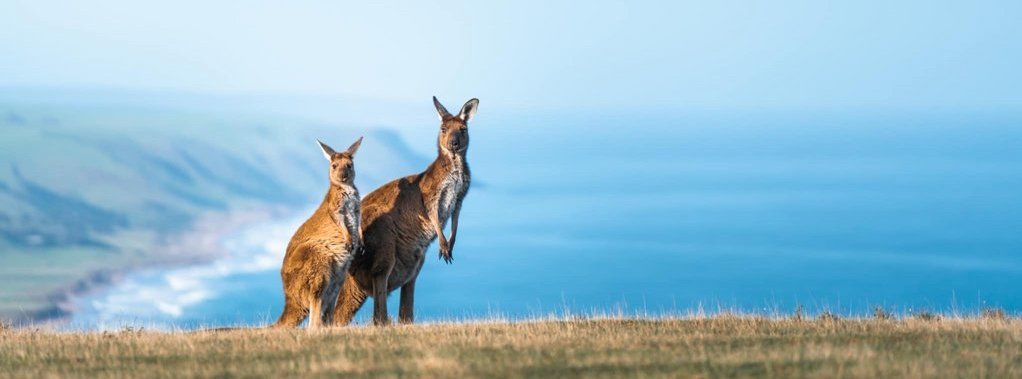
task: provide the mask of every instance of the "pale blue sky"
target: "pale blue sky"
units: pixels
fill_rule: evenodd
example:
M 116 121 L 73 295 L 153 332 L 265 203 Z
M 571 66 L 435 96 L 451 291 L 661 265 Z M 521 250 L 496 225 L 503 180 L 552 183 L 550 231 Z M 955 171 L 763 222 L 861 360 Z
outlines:
M 0 87 L 102 87 L 236 93 L 291 93 L 340 95 L 417 102 L 435 93 L 451 99 L 484 98 L 488 102 L 523 108 L 634 109 L 742 108 L 836 108 L 859 107 L 904 108 L 1019 108 L 1022 102 L 1022 1 L 712 1 L 478 2 L 456 1 L 361 4 L 326 1 L 192 1 L 144 2 L 125 0 L 74 2 L 52 0 L 4 1 L 0 4 Z

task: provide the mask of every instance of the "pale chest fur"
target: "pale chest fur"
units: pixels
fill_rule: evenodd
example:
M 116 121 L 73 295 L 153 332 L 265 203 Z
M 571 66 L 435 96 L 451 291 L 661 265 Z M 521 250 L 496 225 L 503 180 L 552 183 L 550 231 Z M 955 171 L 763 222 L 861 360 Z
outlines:
M 438 193 L 438 213 L 442 227 L 446 226 L 449 219 L 450 219 L 457 204 L 464 196 L 468 189 L 470 182 L 470 178 L 467 170 L 460 168 L 449 173 L 441 183 Z
M 345 195 L 341 198 L 337 208 L 337 214 L 333 215 L 339 226 L 343 231 L 347 232 L 348 241 L 355 247 L 359 246 L 361 242 L 360 224 L 361 220 L 360 201 L 358 193 L 354 188 L 348 188 Z

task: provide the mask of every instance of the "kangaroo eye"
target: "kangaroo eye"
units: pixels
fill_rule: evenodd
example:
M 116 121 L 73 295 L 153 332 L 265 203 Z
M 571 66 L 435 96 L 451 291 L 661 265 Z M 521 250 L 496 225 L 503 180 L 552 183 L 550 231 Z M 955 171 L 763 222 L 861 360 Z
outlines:
M 334 169 L 335 169 L 339 166 L 336 164 L 337 163 L 333 164 L 330 166 Z

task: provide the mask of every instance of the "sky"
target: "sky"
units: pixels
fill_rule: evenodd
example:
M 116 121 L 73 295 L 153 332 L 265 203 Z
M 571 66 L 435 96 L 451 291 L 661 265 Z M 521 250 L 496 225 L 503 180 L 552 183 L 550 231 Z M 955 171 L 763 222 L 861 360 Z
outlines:
M 459 101 L 473 97 L 523 109 L 576 109 L 655 110 L 693 108 L 1022 108 L 1022 1 L 601 1 L 573 2 L 527 1 L 351 2 L 317 1 L 159 1 L 105 0 L 74 2 L 56 0 L 0 1 L 0 88 L 107 88 L 208 93 L 333 95 L 415 102 L 436 94 Z

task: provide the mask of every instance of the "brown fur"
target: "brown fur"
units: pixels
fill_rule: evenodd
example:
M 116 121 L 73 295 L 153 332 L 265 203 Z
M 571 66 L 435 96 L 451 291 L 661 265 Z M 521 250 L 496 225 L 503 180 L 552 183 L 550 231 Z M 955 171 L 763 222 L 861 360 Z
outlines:
M 389 292 L 401 287 L 399 322 L 412 323 L 415 282 L 424 262 L 425 251 L 430 243 L 439 236 L 440 257 L 449 264 L 453 258 L 452 252 L 456 236 L 461 205 L 470 184 L 470 171 L 465 159 L 468 145 L 468 133 L 467 122 L 474 114 L 478 104 L 476 98 L 467 102 L 458 115 L 452 115 L 434 98 L 434 104 L 441 118 L 441 129 L 438 139 L 438 157 L 424 172 L 392 181 L 371 192 L 362 201 L 362 222 L 365 239 L 365 253 L 353 261 L 336 308 L 335 323 L 347 325 L 369 296 L 374 298 L 373 324 L 382 325 L 389 324 L 386 300 Z M 444 236 L 443 230 L 449 218 L 451 222 L 450 240 Z
M 347 151 L 338 153 L 324 144 L 320 143 L 331 164 L 329 189 L 322 203 L 309 219 L 296 231 L 287 248 L 281 270 L 281 276 L 285 298 L 285 307 L 274 327 L 296 327 L 310 314 L 309 329 L 332 324 L 336 300 L 341 290 L 345 274 L 355 253 L 361 250 L 360 208 L 358 191 L 354 184 L 354 173 L 353 156 L 361 141 L 361 137 Z

